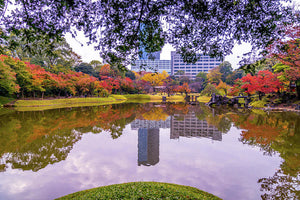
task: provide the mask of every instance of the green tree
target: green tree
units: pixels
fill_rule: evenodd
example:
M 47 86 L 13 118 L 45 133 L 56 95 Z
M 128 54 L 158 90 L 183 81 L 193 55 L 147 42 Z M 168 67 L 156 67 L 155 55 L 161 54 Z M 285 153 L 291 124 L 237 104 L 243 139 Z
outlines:
M 235 69 L 237 70 L 234 70 L 232 74 L 228 75 L 226 79 L 226 83 L 228 83 L 230 85 L 234 85 L 235 81 L 238 79 L 242 78 L 244 75 L 244 71 L 240 69 Z
M 19 91 L 19 87 L 16 82 L 16 73 L 7 65 L 2 61 L 0 61 L 0 95 L 3 96 L 9 96 Z
M 96 73 L 96 72 L 92 66 L 93 65 L 91 65 L 87 63 L 82 63 L 80 64 L 73 69 L 77 72 L 80 72 L 91 75 L 92 76 L 99 77 L 98 73 Z
M 18 34 L 11 33 L 6 39 L 6 44 L 7 48 L 11 53 L 7 53 L 22 60 L 31 62 L 33 64 L 39 65 L 46 69 L 46 70 L 58 73 L 59 72 L 65 72 L 81 62 L 81 57 L 75 53 L 63 37 L 59 37 L 51 39 L 45 34 L 36 33 L 31 29 L 22 29 L 18 31 Z M 30 34 L 30 39 L 25 37 Z
M 207 75 L 207 78 L 209 83 L 218 85 L 221 80 L 221 78 L 222 74 L 220 73 L 219 68 L 214 68 L 212 69 L 211 69 Z
M 20 91 L 23 98 L 24 96 L 24 94 L 32 90 L 33 86 L 32 81 L 32 75 L 30 71 L 27 67 L 26 63 L 18 59 L 7 56 L 8 57 L 4 56 L 2 58 L 4 63 L 9 66 L 14 73 L 16 73 L 16 84 L 20 87 Z
M 131 79 L 131 80 L 135 80 L 136 78 L 135 73 L 134 73 L 130 70 L 129 70 L 125 72 L 125 77 L 127 77 Z
M 206 81 L 207 79 L 207 73 L 203 72 L 199 72 L 196 76 L 196 80 L 197 78 L 201 78 L 201 80 Z
M 224 82 L 228 84 L 227 77 L 229 76 L 233 73 L 233 69 L 231 65 L 228 61 L 225 61 L 218 66 L 219 71 L 221 74 L 221 80 Z
M 216 94 L 220 94 L 219 92 L 214 85 L 209 83 L 209 85 L 208 83 L 204 89 L 203 91 L 202 89 L 201 95 L 206 96 L 210 96 L 214 93 Z

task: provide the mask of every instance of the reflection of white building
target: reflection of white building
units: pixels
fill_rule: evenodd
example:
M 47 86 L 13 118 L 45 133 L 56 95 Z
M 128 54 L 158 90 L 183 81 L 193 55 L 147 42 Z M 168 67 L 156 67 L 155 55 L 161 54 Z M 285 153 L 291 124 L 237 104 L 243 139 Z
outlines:
M 160 121 L 144 120 L 137 119 L 132 122 L 131 125 L 131 129 L 133 130 L 137 130 L 138 128 L 138 165 L 141 166 L 139 165 L 149 166 L 157 164 L 159 161 L 159 128 L 170 128 L 170 117 L 168 117 L 165 121 L 161 120 Z
M 131 129 L 133 130 L 137 130 L 139 128 L 170 128 L 170 119 L 172 118 L 168 117 L 165 121 L 161 120 L 157 121 L 147 120 L 143 120 L 137 119 L 132 122 L 131 123 Z
M 149 166 L 157 164 L 159 161 L 159 128 L 139 128 L 138 131 L 138 163 L 139 167 L 140 165 Z
M 187 113 L 189 114 L 183 116 L 181 115 L 175 115 L 171 117 L 171 128 L 170 139 L 175 139 L 181 137 L 200 137 L 211 138 L 212 140 L 216 140 L 221 141 L 222 139 L 222 134 L 217 128 L 213 126 L 208 124 L 206 120 L 200 120 L 196 117 L 194 113 Z

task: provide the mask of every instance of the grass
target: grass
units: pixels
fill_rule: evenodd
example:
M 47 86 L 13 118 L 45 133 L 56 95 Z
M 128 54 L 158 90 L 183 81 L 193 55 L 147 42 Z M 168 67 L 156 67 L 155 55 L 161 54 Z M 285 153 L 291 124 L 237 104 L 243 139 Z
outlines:
M 113 104 L 127 102 L 143 103 L 150 102 L 162 102 L 162 97 L 165 96 L 167 97 L 167 102 L 184 102 L 184 95 L 178 94 L 173 95 L 169 97 L 165 94 L 147 95 L 149 94 L 128 94 L 126 95 L 111 95 L 108 97 L 101 97 L 73 98 L 54 99 L 48 100 L 47 99 L 41 100 L 17 100 L 14 105 L 18 111 L 24 111 L 43 110 L 70 107 L 94 106 L 101 105 Z M 205 103 L 209 101 L 211 97 L 201 96 L 198 99 L 198 100 Z M 4 102 L 9 102 L 15 99 L 9 99 Z
M 166 183 L 152 182 L 132 182 L 130 183 L 118 184 L 107 186 L 100 187 L 88 190 L 86 190 L 67 195 L 63 197 L 59 198 L 60 200 L 69 199 L 83 200 L 90 199 L 197 199 L 206 200 L 221 199 L 213 195 L 193 187 L 179 185 Z
M 210 101 L 211 97 L 209 96 L 199 96 L 198 99 L 199 102 L 204 103 L 208 103 Z
M 184 96 L 182 95 L 172 95 L 174 96 L 167 97 L 167 101 L 177 102 L 181 102 L 184 101 Z
M 15 106 L 49 106 L 54 105 L 69 104 L 88 103 L 99 103 L 108 102 L 112 102 L 116 101 L 115 99 L 111 97 L 103 98 L 95 98 L 91 97 L 89 98 L 74 98 L 62 99 L 44 100 L 18 100 L 15 102 Z
M 259 101 L 254 101 L 250 103 L 250 107 L 251 106 L 255 108 L 261 108 L 265 107 L 266 101 L 258 100 Z
M 146 100 L 150 100 L 150 95 L 144 94 L 129 94 L 125 95 L 121 95 L 128 99 L 132 99 L 139 100 L 141 99 Z
M 118 104 L 123 102 L 125 101 L 116 101 L 114 102 L 109 102 L 87 103 L 80 103 L 64 104 L 54 105 L 36 106 L 24 106 L 14 107 L 14 110 L 19 111 L 40 111 L 52 109 L 68 108 L 83 107 L 96 106 L 103 105 L 107 105 Z
M 109 96 L 117 100 L 127 100 L 127 98 L 123 95 L 111 95 Z
M 15 99 L 7 97 L 0 96 L 0 106 L 1 106 L 15 100 Z

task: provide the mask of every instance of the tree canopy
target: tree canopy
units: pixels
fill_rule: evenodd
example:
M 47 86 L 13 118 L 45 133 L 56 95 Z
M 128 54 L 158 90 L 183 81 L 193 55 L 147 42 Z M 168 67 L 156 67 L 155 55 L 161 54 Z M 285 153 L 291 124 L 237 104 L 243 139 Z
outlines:
M 284 25 L 289 24 L 294 20 L 299 21 L 299 15 L 293 15 L 290 7 L 284 6 L 283 1 L 273 0 L 234 0 L 230 1 L 216 0 L 189 1 L 183 0 L 139 0 L 114 1 L 100 0 L 95 1 L 89 0 L 50 0 L 28 1 L 20 0 L 8 1 L 0 1 L 0 10 L 2 14 L 1 22 L 4 33 L 8 34 L 12 32 L 18 35 L 20 30 L 24 29 L 31 30 L 24 33 L 27 40 L 31 42 L 35 35 L 44 35 L 50 40 L 69 32 L 75 37 L 78 30 L 84 32 L 89 39 L 89 43 L 94 44 L 96 49 L 100 51 L 101 57 L 109 63 L 117 64 L 120 68 L 128 64 L 144 51 L 149 53 L 161 50 L 165 43 L 170 43 L 183 57 L 185 61 L 193 62 L 197 59 L 196 52 L 200 51 L 205 54 L 220 57 L 231 52 L 234 44 L 242 42 L 249 42 L 258 47 L 264 47 L 282 36 Z

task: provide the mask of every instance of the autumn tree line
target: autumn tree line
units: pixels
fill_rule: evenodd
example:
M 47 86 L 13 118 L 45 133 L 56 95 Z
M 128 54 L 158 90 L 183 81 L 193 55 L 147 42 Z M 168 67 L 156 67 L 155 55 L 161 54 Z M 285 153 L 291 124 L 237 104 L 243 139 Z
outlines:
M 300 58 L 299 54 L 300 34 L 300 28 L 297 26 L 287 28 L 286 33 L 287 39 L 278 40 L 273 42 L 265 51 L 264 57 L 249 64 L 245 65 L 234 71 L 230 63 L 226 61 L 222 63 L 207 73 L 201 72 L 193 79 L 185 75 L 183 71 L 179 71 L 175 74 L 170 76 L 165 71 L 161 73 L 139 72 L 135 72 L 128 70 L 122 70 L 118 67 L 107 64 L 102 64 L 100 61 L 94 60 L 89 63 L 82 62 L 80 56 L 74 52 L 63 38 L 52 43 L 54 50 L 49 54 L 47 44 L 40 43 L 40 46 L 36 46 L 35 52 L 22 47 L 22 42 L 11 36 L 19 44 L 13 49 L 7 49 L 1 52 L 0 61 L 0 96 L 13 96 L 17 98 L 31 97 L 86 96 L 99 96 L 103 97 L 112 94 L 164 92 L 170 95 L 180 92 L 186 94 L 193 92 L 209 96 L 213 93 L 223 95 L 229 95 L 233 96 L 241 94 L 251 95 L 256 94 L 261 98 L 266 94 L 283 92 L 300 95 Z

